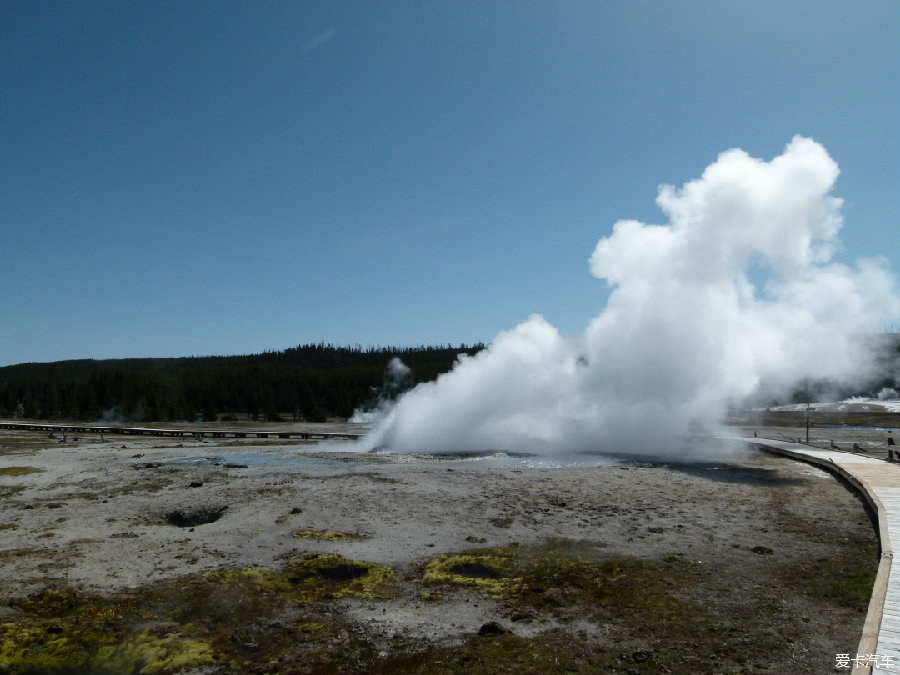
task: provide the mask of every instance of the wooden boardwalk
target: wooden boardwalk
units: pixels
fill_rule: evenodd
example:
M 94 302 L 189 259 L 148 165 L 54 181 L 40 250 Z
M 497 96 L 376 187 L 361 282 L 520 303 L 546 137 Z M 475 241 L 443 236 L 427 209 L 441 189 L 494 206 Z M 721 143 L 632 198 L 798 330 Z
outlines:
M 812 463 L 840 476 L 856 488 L 868 503 L 877 517 L 881 556 L 872 595 L 857 652 L 848 656 L 853 675 L 879 675 L 889 673 L 900 675 L 900 565 L 892 566 L 893 542 L 900 544 L 900 465 L 874 458 L 847 452 L 820 449 L 801 444 L 757 438 L 741 439 L 774 453 Z
M 353 440 L 359 438 L 362 434 L 357 433 L 279 430 L 212 429 L 172 429 L 149 427 L 133 427 L 68 424 L 20 423 L 0 422 L 0 429 L 72 434 L 146 435 L 185 438 L 290 438 L 323 440 L 330 439 L 342 439 Z

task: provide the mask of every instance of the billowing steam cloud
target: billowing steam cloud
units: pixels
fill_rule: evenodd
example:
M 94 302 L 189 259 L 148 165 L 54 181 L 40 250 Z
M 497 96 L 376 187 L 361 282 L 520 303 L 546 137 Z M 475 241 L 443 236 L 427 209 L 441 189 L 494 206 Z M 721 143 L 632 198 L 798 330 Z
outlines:
M 754 393 L 764 381 L 767 387 L 789 386 L 804 377 L 847 379 L 865 375 L 866 362 L 853 335 L 877 329 L 900 312 L 896 281 L 881 259 L 863 259 L 853 267 L 831 262 L 841 224 L 841 200 L 830 195 L 839 168 L 819 143 L 796 136 L 781 155 L 766 163 L 736 148 L 723 153 L 699 177 L 680 188 L 661 186 L 656 202 L 669 219 L 668 225 L 651 225 L 629 220 L 616 223 L 610 236 L 600 239 L 590 259 L 590 271 L 612 287 L 605 310 L 590 322 L 582 336 L 563 336 L 538 314 L 500 336 L 484 351 L 472 357 L 462 357 L 452 371 L 403 395 L 362 443 L 364 450 L 381 447 L 405 451 L 464 451 L 498 449 L 529 451 L 659 452 L 698 428 L 714 429 L 729 404 Z

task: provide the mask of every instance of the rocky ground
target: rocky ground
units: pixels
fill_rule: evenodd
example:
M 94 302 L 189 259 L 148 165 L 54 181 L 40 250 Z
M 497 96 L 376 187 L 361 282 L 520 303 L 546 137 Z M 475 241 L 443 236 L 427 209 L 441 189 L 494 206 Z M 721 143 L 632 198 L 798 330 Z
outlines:
M 451 458 L 335 452 L 295 441 L 231 440 L 205 441 L 136 437 L 56 441 L 34 434 L 0 433 L 0 672 L 111 672 L 296 673 L 343 672 L 831 673 L 837 653 L 855 653 L 877 563 L 878 542 L 861 500 L 833 477 L 808 465 L 748 450 L 706 462 L 664 463 L 644 460 L 597 466 L 596 459 L 550 469 L 524 457 Z M 822 442 L 860 443 L 874 453 L 884 447 L 885 433 L 828 430 Z M 796 437 L 806 430 L 753 428 L 735 433 Z

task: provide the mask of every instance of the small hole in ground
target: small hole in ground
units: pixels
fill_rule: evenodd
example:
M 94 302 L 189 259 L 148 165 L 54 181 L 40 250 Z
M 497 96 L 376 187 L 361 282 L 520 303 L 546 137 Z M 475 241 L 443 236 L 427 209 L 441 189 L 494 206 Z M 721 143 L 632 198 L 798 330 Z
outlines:
M 193 527 L 204 524 L 214 522 L 220 519 L 228 506 L 216 509 L 202 508 L 170 511 L 165 517 L 168 524 L 179 527 Z
M 450 570 L 452 573 L 472 578 L 476 578 L 493 579 L 504 578 L 506 575 L 486 565 L 479 563 L 466 563 L 453 566 Z
M 318 569 L 319 576 L 327 580 L 334 581 L 346 581 L 362 577 L 367 574 L 368 570 L 365 566 L 344 563 L 340 563 L 335 565 Z

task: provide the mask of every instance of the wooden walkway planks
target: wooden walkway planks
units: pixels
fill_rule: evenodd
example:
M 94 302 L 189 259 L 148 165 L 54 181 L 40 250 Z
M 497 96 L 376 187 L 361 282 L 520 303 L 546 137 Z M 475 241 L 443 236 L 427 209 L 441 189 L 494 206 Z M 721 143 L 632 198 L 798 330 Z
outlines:
M 883 606 L 882 617 L 875 654 L 893 656 L 894 668 L 890 669 L 875 668 L 873 673 L 900 672 L 900 568 L 900 564 L 890 569 Z M 893 483 L 889 485 L 874 485 L 873 491 L 885 510 L 890 540 L 900 543 L 900 476 L 900 468 L 888 464 L 889 471 L 880 476 L 872 478 L 873 482 L 882 483 Z
M 862 635 L 855 657 L 873 656 L 868 662 L 853 660 L 853 675 L 880 675 L 890 673 L 900 675 L 900 565 L 892 566 L 893 555 L 892 542 L 900 542 L 900 466 L 882 460 L 846 452 L 819 449 L 800 444 L 757 438 L 746 438 L 742 440 L 774 453 L 815 464 L 840 475 L 858 490 L 870 505 L 877 517 L 881 557 Z

